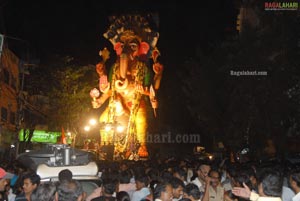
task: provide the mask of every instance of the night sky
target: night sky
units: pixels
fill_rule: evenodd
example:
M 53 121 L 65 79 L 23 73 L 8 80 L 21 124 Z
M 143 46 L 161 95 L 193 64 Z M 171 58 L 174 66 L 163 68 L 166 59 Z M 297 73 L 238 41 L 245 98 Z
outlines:
M 210 1 L 201 2 L 199 6 L 188 1 L 183 2 L 154 0 L 150 1 L 143 0 L 103 1 L 70 1 L 19 1 L 15 0 L 5 1 L 1 3 L 0 17 L 2 21 L 0 25 L 0 29 L 4 34 L 27 41 L 26 45 L 21 41 L 17 41 L 10 39 L 9 43 L 14 43 L 17 49 L 24 48 L 28 43 L 31 49 L 30 54 L 41 59 L 51 54 L 64 54 L 73 56 L 84 64 L 94 64 L 99 60 L 98 51 L 104 47 L 110 45 L 102 35 L 106 30 L 108 26 L 108 15 L 130 12 L 147 13 L 158 13 L 160 18 L 159 30 L 160 34 L 160 38 L 158 42 L 158 46 L 166 60 L 175 60 L 172 58 L 177 58 L 181 59 L 192 54 L 196 44 L 200 44 L 205 49 L 208 43 L 221 40 L 225 32 L 233 29 L 234 17 L 236 15 L 234 5 L 230 0 L 224 1 L 216 1 L 209 3 Z

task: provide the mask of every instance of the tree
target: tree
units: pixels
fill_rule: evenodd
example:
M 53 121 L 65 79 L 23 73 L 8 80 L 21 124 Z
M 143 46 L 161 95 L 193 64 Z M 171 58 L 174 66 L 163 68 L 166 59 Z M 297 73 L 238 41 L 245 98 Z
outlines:
M 95 67 L 91 65 L 83 66 L 77 66 L 74 62 L 73 58 L 69 57 L 65 57 L 62 62 L 63 66 L 61 66 L 52 70 L 49 75 L 51 79 L 51 86 L 47 94 L 49 98 L 50 107 L 50 111 L 48 117 L 48 122 L 49 128 L 56 130 L 60 130 L 64 128 L 77 136 L 83 126 L 82 122 L 85 121 L 85 117 L 90 113 L 92 108 L 90 100 L 89 93 L 92 88 L 97 86 L 98 82 L 97 77 L 95 71 Z
M 31 112 L 26 112 L 23 123 L 24 133 L 31 133 L 26 139 L 26 144 L 30 144 L 30 141 L 35 128 L 39 124 L 46 125 L 46 129 L 53 131 L 62 131 L 62 127 L 71 132 L 73 137 L 76 137 L 82 127 L 82 122 L 87 114 L 89 114 L 91 107 L 89 92 L 93 87 L 97 87 L 98 83 L 97 77 L 95 71 L 95 67 L 91 65 L 82 66 L 77 64 L 73 57 L 67 56 L 64 57 L 56 55 L 55 56 L 36 67 L 30 69 L 30 76 L 25 78 L 25 96 L 23 99 Z

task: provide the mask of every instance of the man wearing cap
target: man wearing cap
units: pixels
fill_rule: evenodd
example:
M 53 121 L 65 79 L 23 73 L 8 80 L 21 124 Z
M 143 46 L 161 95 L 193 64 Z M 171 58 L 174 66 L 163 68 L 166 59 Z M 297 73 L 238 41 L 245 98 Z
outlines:
M 0 168 L 0 192 L 4 191 L 5 190 L 5 186 L 8 184 L 9 184 L 7 180 L 8 179 L 14 178 L 12 177 L 15 175 L 7 172 L 2 168 Z
M 6 187 L 9 183 L 8 179 L 14 178 L 13 177 L 14 175 L 5 171 L 4 169 L 0 168 L 0 192 L 6 191 L 5 190 Z M 8 200 L 6 193 L 3 193 L 1 197 L 0 195 L 0 201 L 4 200 Z

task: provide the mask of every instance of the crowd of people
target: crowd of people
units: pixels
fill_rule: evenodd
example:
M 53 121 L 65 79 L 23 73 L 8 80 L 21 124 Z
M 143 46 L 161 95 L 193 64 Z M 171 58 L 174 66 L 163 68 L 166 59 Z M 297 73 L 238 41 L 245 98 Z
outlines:
M 221 161 L 197 160 L 189 161 L 171 158 L 163 160 L 159 160 L 131 161 L 127 160 L 119 161 L 102 161 L 98 163 L 102 184 L 92 192 L 88 194 L 84 189 L 81 183 L 73 178 L 72 172 L 67 168 L 58 174 L 59 181 L 53 181 L 41 182 L 40 176 L 32 170 L 23 169 L 16 166 L 3 166 L 0 169 L 0 182 L 1 200 L 12 201 L 126 201 L 206 201 L 243 201 L 247 200 L 258 201 L 263 201 L 267 200 L 276 201 L 300 201 L 300 169 L 294 167 L 288 168 L 277 163 L 272 163 L 268 165 L 251 162 L 247 163 L 233 163 L 225 159 Z

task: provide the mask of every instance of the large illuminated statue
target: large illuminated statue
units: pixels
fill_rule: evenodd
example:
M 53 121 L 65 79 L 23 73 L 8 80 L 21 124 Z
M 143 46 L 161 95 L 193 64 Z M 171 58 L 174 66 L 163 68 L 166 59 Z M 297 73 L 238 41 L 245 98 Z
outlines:
M 99 87 L 100 91 L 96 89 L 91 90 L 90 94 L 93 99 L 92 104 L 94 108 L 98 108 L 109 98 L 107 107 L 100 117 L 100 122 L 102 126 L 100 131 L 101 137 L 101 145 L 114 144 L 115 148 L 115 155 L 120 155 L 124 158 L 130 158 L 134 156 L 141 157 L 148 157 L 148 151 L 146 146 L 148 113 L 153 111 L 156 116 L 157 101 L 155 92 L 159 89 L 162 76 L 163 66 L 156 60 L 160 53 L 156 47 L 159 35 L 158 32 L 151 30 L 148 19 L 139 15 L 124 15 L 117 17 L 112 17 L 110 27 L 104 35 L 112 43 L 117 57 L 115 61 L 107 74 L 105 64 L 110 55 L 109 51 L 105 48 L 99 53 L 103 60 L 96 65 L 96 70 L 99 76 Z M 153 107 L 152 111 L 147 111 L 147 103 Z M 124 131 L 121 126 L 125 127 Z

